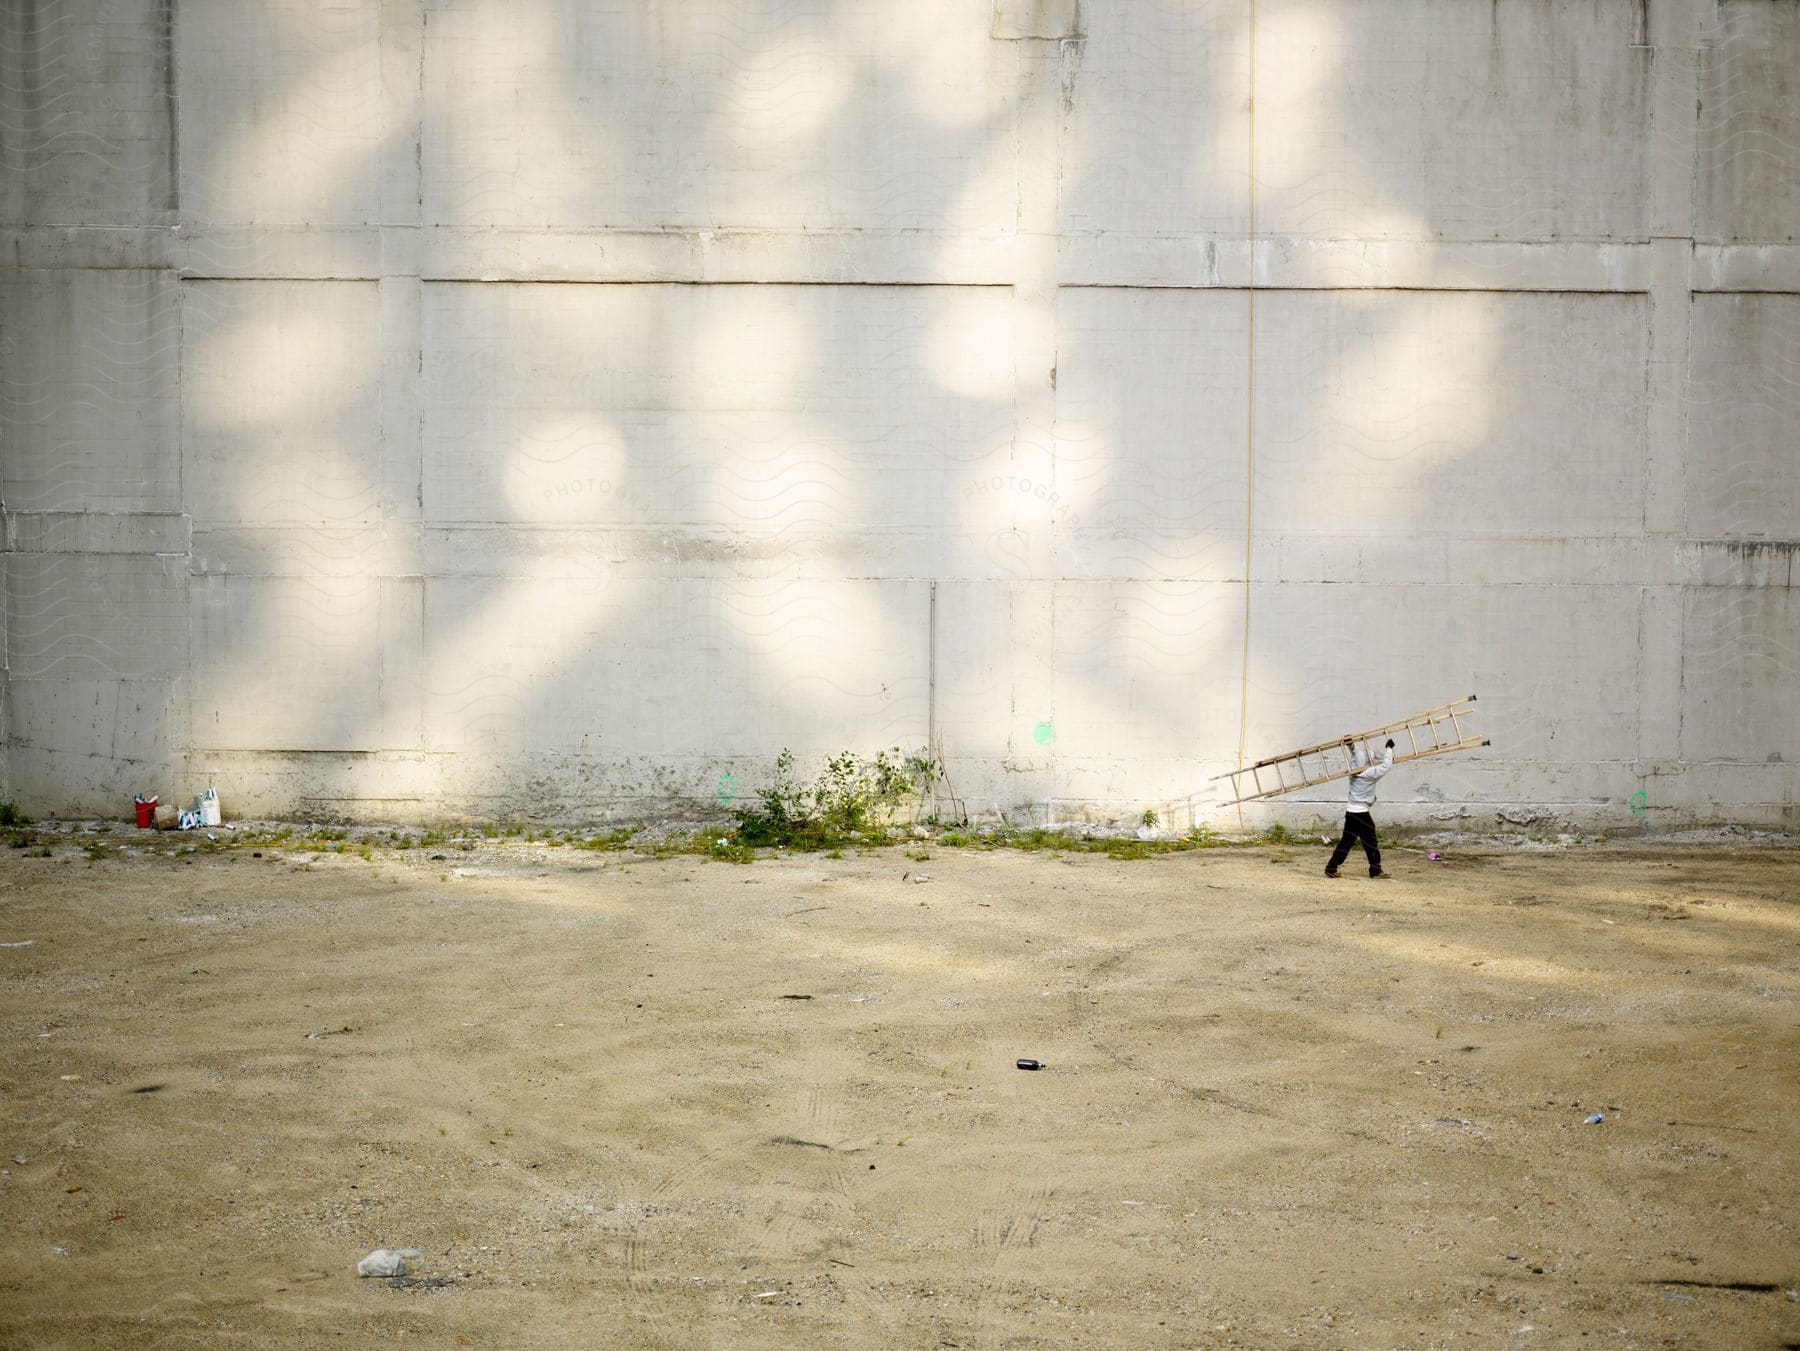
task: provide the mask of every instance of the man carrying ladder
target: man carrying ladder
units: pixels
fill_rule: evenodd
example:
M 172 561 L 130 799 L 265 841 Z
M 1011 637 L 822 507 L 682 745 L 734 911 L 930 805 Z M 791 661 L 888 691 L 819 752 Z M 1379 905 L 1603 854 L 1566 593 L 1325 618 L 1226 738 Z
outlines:
M 1371 762 L 1366 752 L 1347 736 L 1345 743 L 1350 752 L 1349 791 L 1343 831 L 1325 869 L 1326 878 L 1336 878 L 1354 843 L 1360 843 L 1367 857 L 1371 878 L 1385 880 L 1391 875 L 1382 870 L 1380 852 L 1370 810 L 1376 799 L 1376 782 L 1393 767 L 1395 742 L 1390 738 L 1378 756 Z
M 1473 714 L 1474 694 L 1463 699 L 1360 733 L 1275 756 L 1214 776 L 1214 781 L 1228 781 L 1233 796 L 1221 805 L 1230 806 L 1249 801 L 1264 800 L 1345 777 L 1350 779 L 1344 830 L 1326 869 L 1326 877 L 1334 877 L 1354 843 L 1360 843 L 1368 858 L 1371 878 L 1384 878 L 1370 809 L 1376 798 L 1376 783 L 1394 764 L 1489 745 L 1488 740 L 1464 726 L 1463 721 Z M 1406 750 L 1396 757 L 1394 737 L 1405 737 Z M 1368 749 L 1385 737 L 1385 746 L 1372 756 Z

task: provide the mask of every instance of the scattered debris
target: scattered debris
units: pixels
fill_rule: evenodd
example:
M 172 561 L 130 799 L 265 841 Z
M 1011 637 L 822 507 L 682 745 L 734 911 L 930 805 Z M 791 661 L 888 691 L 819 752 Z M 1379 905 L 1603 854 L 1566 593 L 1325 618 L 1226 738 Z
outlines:
M 33 945 L 36 940 L 23 940 L 0 943 L 0 948 L 20 948 Z
M 1585 1118 L 1584 1124 L 1600 1124 L 1605 1121 L 1605 1117 L 1603 1113 L 1595 1113 Z
M 394 1289 L 416 1291 L 432 1291 L 446 1288 L 453 1284 L 455 1277 L 436 1277 L 422 1278 L 399 1275 L 386 1280 L 387 1288 Z
M 1045 1069 L 1045 1063 L 1035 1059 L 1021 1058 L 1016 1061 L 1016 1067 L 1021 1070 L 1035 1071 Z
M 165 1085 L 159 1083 L 141 1086 L 130 1090 L 135 1094 L 152 1094 L 162 1091 Z
M 304 1039 L 312 1040 L 323 1039 L 330 1036 L 354 1033 L 355 1029 L 347 1025 L 339 1029 L 310 1032 L 304 1035 Z
M 814 999 L 813 994 L 784 994 L 777 997 L 782 1000 L 805 1001 L 810 1001 Z
M 357 1263 L 357 1274 L 362 1277 L 394 1277 L 407 1275 L 405 1259 L 416 1259 L 422 1255 L 419 1249 L 407 1248 L 393 1251 L 382 1248 L 375 1250 Z
M 1647 1285 L 1659 1285 L 1720 1290 L 1748 1293 L 1771 1293 L 1781 1288 L 1777 1284 L 1768 1282 L 1734 1281 L 1719 1281 L 1679 1278 L 1652 1278 L 1637 1283 Z
M 15 1165 L 22 1166 L 26 1165 L 28 1161 L 26 1156 L 15 1154 L 11 1160 Z

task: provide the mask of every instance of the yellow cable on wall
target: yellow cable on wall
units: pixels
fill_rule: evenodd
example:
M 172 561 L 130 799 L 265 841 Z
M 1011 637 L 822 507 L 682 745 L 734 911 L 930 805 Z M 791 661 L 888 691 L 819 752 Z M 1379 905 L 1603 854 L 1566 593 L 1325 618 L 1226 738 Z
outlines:
M 1254 376 L 1256 300 L 1255 244 L 1256 236 L 1255 103 L 1257 68 L 1257 2 L 1251 0 L 1249 18 L 1248 184 L 1248 260 L 1249 264 L 1246 399 L 1246 511 L 1243 596 L 1244 621 L 1240 711 L 1240 730 L 1237 759 L 1237 770 L 1243 770 L 1247 737 L 1248 681 L 1251 627 L 1251 579 L 1254 469 Z M 1237 805 L 1238 827 L 1243 828 L 1242 802 Z

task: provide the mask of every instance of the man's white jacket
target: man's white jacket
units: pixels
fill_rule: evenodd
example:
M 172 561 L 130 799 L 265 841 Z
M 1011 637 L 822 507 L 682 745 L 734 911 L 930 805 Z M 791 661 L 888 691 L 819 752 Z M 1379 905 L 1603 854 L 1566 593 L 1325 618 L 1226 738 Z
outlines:
M 1372 764 L 1361 747 L 1352 750 L 1351 764 L 1360 770 L 1349 778 L 1349 794 L 1346 811 L 1367 813 L 1376 799 L 1376 782 L 1393 767 L 1393 749 L 1385 746 Z

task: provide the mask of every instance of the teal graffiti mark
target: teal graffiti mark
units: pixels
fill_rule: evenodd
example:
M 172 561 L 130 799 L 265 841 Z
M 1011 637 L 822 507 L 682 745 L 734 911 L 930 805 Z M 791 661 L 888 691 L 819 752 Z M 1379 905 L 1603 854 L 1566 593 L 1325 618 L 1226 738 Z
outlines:
M 717 784 L 716 795 L 720 803 L 730 803 L 735 797 L 735 778 L 731 771 L 726 771 L 720 777 Z
M 1036 724 L 1033 730 L 1033 737 L 1035 742 L 1040 745 L 1048 745 L 1054 738 L 1053 726 L 1045 720 Z
M 1639 790 L 1630 797 L 1630 812 L 1635 817 L 1641 817 L 1647 809 L 1647 791 Z

